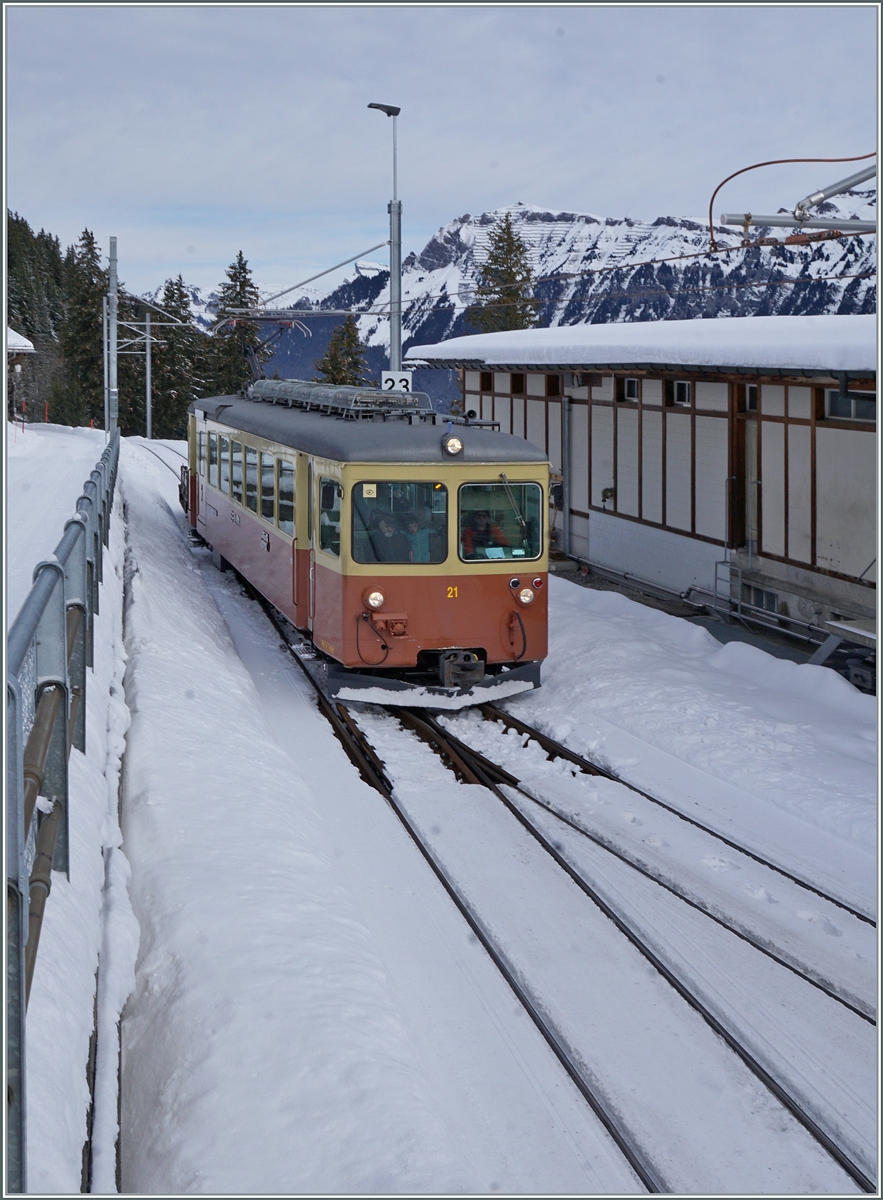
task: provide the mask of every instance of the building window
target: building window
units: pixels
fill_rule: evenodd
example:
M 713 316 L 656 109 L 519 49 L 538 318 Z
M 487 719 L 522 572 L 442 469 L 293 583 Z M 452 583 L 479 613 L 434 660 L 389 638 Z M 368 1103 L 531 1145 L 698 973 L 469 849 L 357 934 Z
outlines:
M 746 385 L 746 411 L 751 412 L 758 412 L 758 405 L 759 385 Z
M 513 373 L 511 376 L 511 393 L 514 395 L 520 395 L 524 393 L 525 387 L 525 377 L 523 373 Z
M 561 393 L 561 380 L 560 375 L 546 375 L 546 397 L 559 396 Z
M 676 405 L 689 407 L 691 403 L 691 383 L 688 381 L 678 380 L 674 381 L 672 402 Z
M 826 415 L 831 419 L 871 422 L 876 423 L 876 392 L 870 392 L 848 391 L 843 394 L 834 389 L 826 389 Z
M 616 399 L 620 402 L 629 402 L 638 403 L 640 396 L 640 381 L 636 378 L 616 378 Z
M 480 390 L 483 392 L 492 392 L 493 388 L 493 377 L 491 372 L 480 372 Z
M 776 593 L 750 585 L 742 584 L 742 603 L 760 609 L 774 613 L 778 612 L 778 598 Z

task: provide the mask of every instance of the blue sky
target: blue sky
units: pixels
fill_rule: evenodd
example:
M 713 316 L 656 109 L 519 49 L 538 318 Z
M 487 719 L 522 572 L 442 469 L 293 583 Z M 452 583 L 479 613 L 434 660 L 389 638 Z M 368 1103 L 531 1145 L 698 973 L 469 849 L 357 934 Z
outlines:
M 386 238 L 391 184 L 391 120 L 365 106 L 372 101 L 399 104 L 399 172 L 404 251 L 419 250 L 438 227 L 457 216 L 519 201 L 566 210 L 651 220 L 660 215 L 701 216 L 718 181 L 739 167 L 770 158 L 860 155 L 876 148 L 878 5 L 367 5 L 11 5 L 6 6 L 6 202 L 35 228 L 46 227 L 68 245 L 88 226 L 106 251 L 110 234 L 118 236 L 121 277 L 132 291 L 146 292 L 176 273 L 209 291 L 222 280 L 224 268 L 242 248 L 262 288 L 280 289 Z M 715 208 L 771 212 L 859 168 L 846 164 L 779 167 L 754 172 L 727 186 Z

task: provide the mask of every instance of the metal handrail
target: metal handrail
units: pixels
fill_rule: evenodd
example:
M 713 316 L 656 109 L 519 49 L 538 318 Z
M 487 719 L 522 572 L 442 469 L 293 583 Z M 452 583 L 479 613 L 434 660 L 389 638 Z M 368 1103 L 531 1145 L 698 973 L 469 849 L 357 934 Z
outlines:
M 93 619 L 98 610 L 98 595 L 119 457 L 120 437 L 116 430 L 85 486 L 52 558 L 36 566 L 33 586 L 10 629 L 7 641 L 7 796 L 6 807 L 7 915 L 7 1193 L 26 1193 L 26 1095 L 25 1016 L 46 898 L 51 887 L 51 869 L 69 872 L 68 799 L 68 758 L 71 746 L 85 752 L 86 667 L 93 665 Z M 51 801 L 50 812 L 42 813 L 35 802 L 39 794 Z

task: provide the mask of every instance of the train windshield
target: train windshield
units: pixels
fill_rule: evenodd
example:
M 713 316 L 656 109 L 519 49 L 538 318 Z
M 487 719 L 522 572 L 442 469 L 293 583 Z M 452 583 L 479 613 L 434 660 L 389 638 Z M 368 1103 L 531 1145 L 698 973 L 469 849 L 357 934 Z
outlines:
M 441 563 L 447 558 L 447 520 L 448 498 L 447 488 L 441 483 L 396 481 L 357 483 L 352 490 L 352 553 L 355 561 L 361 563 Z
M 537 483 L 513 483 L 505 482 L 490 484 L 465 484 L 461 486 L 459 496 L 459 556 L 465 561 L 504 559 L 537 559 L 542 552 L 541 489 Z

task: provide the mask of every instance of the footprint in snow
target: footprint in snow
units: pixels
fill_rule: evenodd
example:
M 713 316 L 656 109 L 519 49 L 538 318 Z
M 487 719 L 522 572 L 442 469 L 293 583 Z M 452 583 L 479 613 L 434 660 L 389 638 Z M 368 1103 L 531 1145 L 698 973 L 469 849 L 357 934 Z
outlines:
M 828 935 L 838 937 L 842 936 L 842 931 L 826 917 L 820 914 L 810 911 L 802 910 L 797 912 L 798 918 L 805 920 L 817 926 Z
M 772 904 L 778 903 L 777 899 L 769 893 L 766 889 L 761 886 L 755 887 L 746 887 L 746 892 L 755 899 Z
M 623 812 L 622 816 L 625 821 L 638 826 L 642 825 L 642 821 L 633 813 L 629 812 Z
M 649 845 L 655 847 L 665 847 L 670 844 L 662 837 L 655 834 L 644 839 L 644 842 Z
M 740 868 L 726 859 L 716 855 L 707 855 L 701 859 L 702 864 L 707 866 L 714 870 L 719 871 L 738 870 Z

